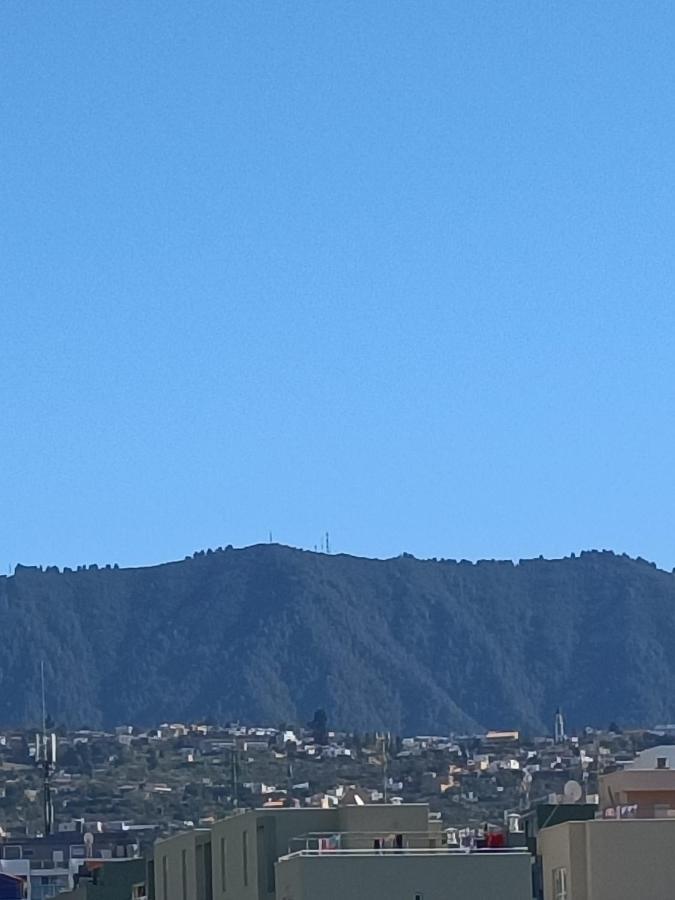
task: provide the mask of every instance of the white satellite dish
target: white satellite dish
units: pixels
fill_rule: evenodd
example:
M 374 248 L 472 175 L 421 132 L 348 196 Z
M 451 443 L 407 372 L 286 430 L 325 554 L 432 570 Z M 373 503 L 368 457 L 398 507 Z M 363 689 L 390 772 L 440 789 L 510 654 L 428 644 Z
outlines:
M 565 802 L 570 803 L 576 803 L 581 799 L 583 792 L 581 785 L 576 780 L 570 780 L 566 782 L 563 790 Z

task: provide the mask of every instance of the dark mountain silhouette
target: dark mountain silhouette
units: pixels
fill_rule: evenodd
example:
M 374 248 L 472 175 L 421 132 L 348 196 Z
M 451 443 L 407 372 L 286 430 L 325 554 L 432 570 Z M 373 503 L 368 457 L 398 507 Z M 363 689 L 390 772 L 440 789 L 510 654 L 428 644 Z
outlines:
M 646 723 L 675 720 L 675 577 L 642 560 L 595 551 L 560 560 L 488 561 L 421 561 L 408 556 L 382 561 L 301 551 L 277 545 L 259 545 L 244 549 L 208 551 L 179 562 L 139 569 L 85 567 L 78 571 L 17 567 L 14 576 L 0 578 L 0 724 L 37 722 L 40 708 L 40 660 L 45 659 L 49 709 L 57 721 L 73 725 L 103 725 L 216 718 L 258 722 L 308 721 L 316 708 L 326 708 L 332 724 L 364 730 L 386 727 L 398 733 L 465 731 L 481 726 L 549 730 L 556 706 L 563 705 L 569 721 L 579 724 Z

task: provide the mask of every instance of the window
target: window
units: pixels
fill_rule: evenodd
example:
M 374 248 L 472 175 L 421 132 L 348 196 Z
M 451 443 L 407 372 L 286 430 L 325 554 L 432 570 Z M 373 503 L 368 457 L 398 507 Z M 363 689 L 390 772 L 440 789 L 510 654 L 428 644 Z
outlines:
M 245 829 L 242 834 L 242 854 L 243 876 L 243 882 L 244 886 L 248 886 L 248 834 Z
M 666 769 L 668 766 L 668 761 L 666 757 L 657 757 L 657 768 L 660 769 Z
M 220 851 L 221 873 L 221 889 L 223 893 L 227 891 L 226 860 L 227 854 L 227 843 L 225 837 L 221 837 L 220 842 Z
M 165 854 L 162 858 L 162 894 L 163 900 L 168 900 L 168 858 Z
M 569 900 L 568 889 L 567 869 L 563 867 L 560 867 L 553 870 L 554 900 Z
M 188 900 L 187 881 L 187 850 L 183 849 L 181 852 L 181 866 L 182 888 L 182 894 L 183 900 Z
M 415 900 L 424 900 L 423 894 L 418 892 L 414 896 Z

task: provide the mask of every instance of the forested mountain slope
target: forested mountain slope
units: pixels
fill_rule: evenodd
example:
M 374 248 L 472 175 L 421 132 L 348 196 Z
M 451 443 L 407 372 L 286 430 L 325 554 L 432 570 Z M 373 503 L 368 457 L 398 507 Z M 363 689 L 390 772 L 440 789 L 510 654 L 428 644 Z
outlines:
M 579 724 L 646 723 L 675 720 L 675 577 L 646 562 L 606 552 L 587 552 L 576 558 L 506 562 L 421 561 L 407 556 L 383 561 L 300 551 L 273 544 L 200 553 L 183 561 L 142 569 L 90 568 L 77 571 L 18 567 L 12 577 L 0 577 L 0 724 L 38 721 L 41 659 L 45 660 L 49 709 L 56 720 L 73 725 L 193 720 L 203 717 L 254 722 L 306 721 L 317 707 L 326 707 L 332 723 L 366 731 L 385 726 L 398 733 L 464 731 L 483 726 L 547 729 L 556 706 L 563 705 L 569 721 Z

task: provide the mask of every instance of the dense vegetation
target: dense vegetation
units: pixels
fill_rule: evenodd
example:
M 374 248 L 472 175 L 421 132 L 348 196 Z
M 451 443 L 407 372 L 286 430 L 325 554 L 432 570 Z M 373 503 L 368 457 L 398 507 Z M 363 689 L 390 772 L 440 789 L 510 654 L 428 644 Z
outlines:
M 195 554 L 184 561 L 143 569 L 83 568 L 77 571 L 18 567 L 13 576 L 0 578 L 0 724 L 38 721 L 40 705 L 40 660 L 45 660 L 49 709 L 57 720 L 69 724 L 151 723 L 202 718 L 267 722 L 307 721 L 317 707 L 325 707 L 333 724 L 364 730 L 384 726 L 398 733 L 464 731 L 480 726 L 548 730 L 555 707 L 561 704 L 574 724 L 647 723 L 675 720 L 675 577 L 646 562 L 606 552 L 587 552 L 576 558 L 512 562 L 421 561 L 408 556 L 384 561 L 304 552 L 273 544 Z

